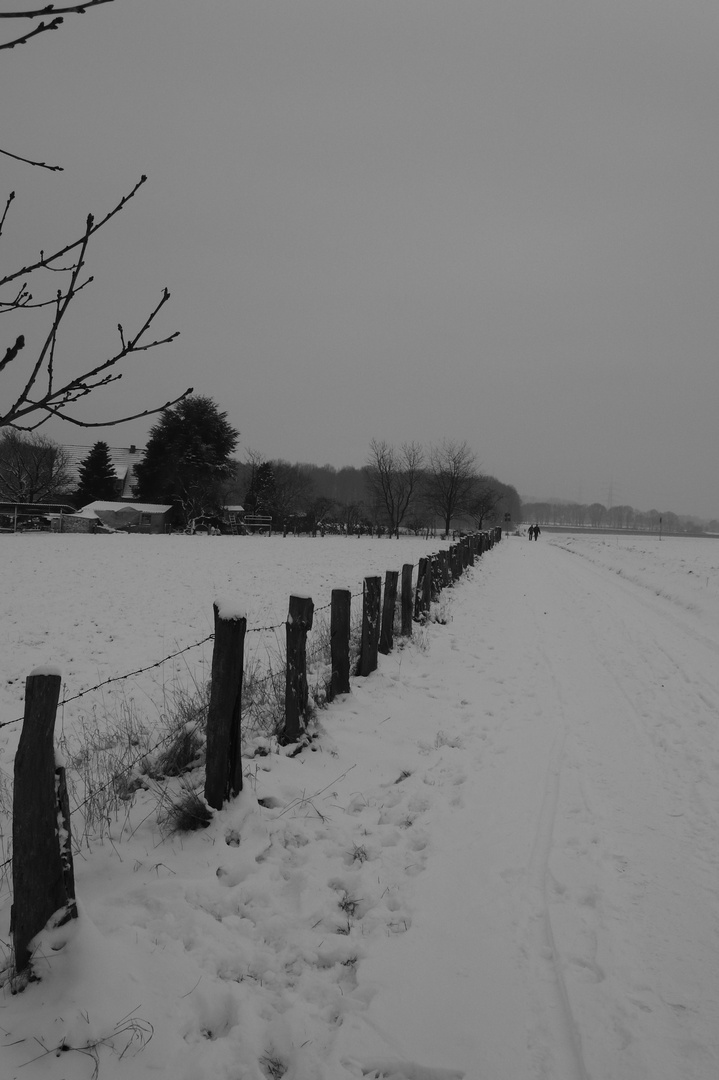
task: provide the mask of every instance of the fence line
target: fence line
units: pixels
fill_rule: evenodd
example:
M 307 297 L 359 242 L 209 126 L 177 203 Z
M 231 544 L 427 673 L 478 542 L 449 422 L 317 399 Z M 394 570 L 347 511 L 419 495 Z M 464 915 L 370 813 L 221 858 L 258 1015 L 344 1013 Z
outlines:
M 59 702 L 60 674 L 48 669 L 37 669 L 27 678 L 24 723 L 15 763 L 12 857 L 0 865 L 0 871 L 12 863 L 14 904 L 11 925 L 16 976 L 31 966 L 30 942 L 52 917 L 56 924 L 77 917 L 68 804 L 64 764 L 56 761 L 53 740 L 57 708 L 112 683 L 143 674 L 194 648 L 214 639 L 210 693 L 206 724 L 205 801 L 217 811 L 242 790 L 241 715 L 246 618 L 240 614 L 224 615 L 214 604 L 215 631 L 203 639 L 141 669 L 106 680 Z M 406 620 L 408 605 L 414 599 L 414 621 L 424 622 L 443 588 L 454 583 L 474 562 L 474 558 L 501 540 L 501 528 L 488 533 L 473 534 L 444 552 L 420 560 L 412 599 L 413 564 L 405 564 L 402 576 L 402 634 L 412 634 Z M 313 624 L 314 606 L 310 597 L 292 595 L 286 623 L 284 727 L 276 733 L 280 744 L 301 743 L 309 722 L 306 637 Z M 398 571 L 387 571 L 384 581 L 385 605 L 381 606 L 382 578 L 375 574 L 364 578 L 362 597 L 361 641 L 355 676 L 366 677 L 377 668 L 380 642 L 384 653 L 392 648 Z M 331 603 L 317 610 L 332 610 L 330 626 L 332 677 L 325 690 L 328 701 L 338 692 L 350 692 L 349 677 L 351 627 L 349 590 L 336 589 Z M 145 749 L 107 781 L 106 789 L 177 734 L 171 732 L 149 749 Z M 71 813 L 77 812 L 99 793 L 94 789 Z M 315 656 L 326 655 L 326 644 L 317 648 Z M 283 624 L 256 630 L 279 630 Z M 204 723 L 201 716 L 194 725 L 195 731 Z M 22 842 L 32 835 L 32 844 Z
M 215 639 L 215 634 L 211 633 L 204 638 L 178 650 L 145 667 L 134 670 L 121 675 L 110 677 L 69 697 L 61 699 L 58 703 L 58 709 L 110 684 L 138 676 L 160 667 L 166 662 L 207 643 Z M 266 626 L 247 628 L 246 634 L 257 634 L 280 630 L 285 626 L 284 621 Z M 0 722 L 0 729 L 23 721 L 24 717 L 17 717 L 11 720 Z M 332 609 L 329 603 L 315 609 L 316 613 Z M 352 593 L 353 598 L 361 597 L 362 593 Z
M 204 638 L 178 650 L 145 667 L 134 670 L 121 675 L 112 676 L 90 687 L 84 689 L 71 696 L 59 700 L 58 709 L 108 685 L 138 676 L 160 667 L 166 662 L 207 643 L 215 639 L 215 634 L 211 633 Z M 286 626 L 285 621 L 261 627 L 247 627 L 246 634 L 256 634 L 280 630 Z M 12 720 L 0 722 L 0 729 L 23 721 L 24 717 L 17 717 Z M 331 602 L 315 609 L 316 614 L 331 609 Z M 421 566 L 426 560 L 420 559 L 418 563 L 405 565 L 413 570 Z M 363 598 L 364 590 L 356 593 L 351 593 L 351 599 Z M 262 682 L 268 681 L 277 676 L 271 672 Z M 437 554 L 440 560 L 448 553 L 441 551 Z M 501 530 L 490 530 L 501 538 Z M 314 655 L 318 655 L 322 649 L 320 645 Z

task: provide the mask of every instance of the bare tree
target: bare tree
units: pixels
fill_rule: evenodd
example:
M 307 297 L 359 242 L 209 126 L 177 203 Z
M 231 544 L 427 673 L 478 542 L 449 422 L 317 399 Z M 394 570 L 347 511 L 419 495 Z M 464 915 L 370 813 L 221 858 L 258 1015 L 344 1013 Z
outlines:
M 424 488 L 424 495 L 430 509 L 441 518 L 444 524 L 445 535 L 449 534 L 452 518 L 460 514 L 469 512 L 473 490 L 476 482 L 476 456 L 465 441 L 461 443 L 445 439 L 441 443 L 430 448 L 428 458 L 428 468 Z
M 404 443 L 398 450 L 383 440 L 372 439 L 365 469 L 367 486 L 376 502 L 386 514 L 389 527 L 389 535 L 399 536 L 399 529 L 416 499 L 423 476 L 424 451 L 416 442 Z
M 341 505 L 341 510 L 340 517 L 346 533 L 348 537 L 367 519 L 367 509 L 362 500 L 359 501 L 349 501 Z
M 280 521 L 292 514 L 306 513 L 309 509 L 315 494 L 314 483 L 308 469 L 300 464 L 291 464 L 285 461 L 278 460 L 272 462 L 275 484 L 272 511 L 277 520 Z
M 482 529 L 485 519 L 493 519 L 497 509 L 503 498 L 503 494 L 494 486 L 490 477 L 482 476 L 476 476 L 468 504 L 467 511 L 472 518 L 477 529 Z
M 128 203 L 147 180 L 143 175 L 135 186 L 100 219 L 88 214 L 83 229 L 78 229 L 74 237 L 57 249 L 27 258 L 19 267 L 0 278 L 0 314 L 24 313 L 30 328 L 27 334 L 17 334 L 0 355 L 0 375 L 4 375 L 0 428 L 11 427 L 32 432 L 54 416 L 81 427 L 107 427 L 157 413 L 181 401 L 191 390 L 161 405 L 120 417 L 91 423 L 78 418 L 71 407 L 91 394 L 123 377 L 117 366 L 131 355 L 146 352 L 174 340 L 178 332 L 155 338 L 150 337 L 153 323 L 169 298 L 168 289 L 162 289 L 159 300 L 144 318 L 129 333 L 118 323 L 119 345 L 103 358 L 90 361 L 77 376 L 61 372 L 58 353 L 59 335 L 70 306 L 93 279 L 86 271 L 87 252 L 91 241 Z M 0 50 L 11 49 L 61 25 L 66 14 L 78 14 L 113 0 L 87 0 L 83 3 L 0 13 L 0 19 L 24 20 L 30 24 L 30 30 L 0 43 Z M 3 149 L 0 153 L 32 166 L 60 172 L 62 167 L 33 160 Z M 10 192 L 0 213 L 0 239 L 15 199 L 15 192 Z M 9 390 L 9 375 L 15 388 Z
M 40 435 L 25 436 L 16 431 L 7 430 L 0 434 L 0 498 L 6 501 L 21 503 L 37 503 L 67 498 L 74 485 L 67 454 L 59 445 Z

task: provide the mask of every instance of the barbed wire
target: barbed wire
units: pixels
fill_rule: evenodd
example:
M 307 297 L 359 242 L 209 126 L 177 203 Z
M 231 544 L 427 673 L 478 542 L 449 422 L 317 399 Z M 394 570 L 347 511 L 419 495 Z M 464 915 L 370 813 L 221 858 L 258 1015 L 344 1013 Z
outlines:
M 209 634 L 203 639 L 176 651 L 149 665 L 118 676 L 114 676 L 100 682 L 58 702 L 58 708 L 62 707 L 108 685 L 138 676 L 161 666 L 168 661 L 177 657 L 214 639 L 214 634 Z M 266 626 L 246 628 L 246 634 L 257 634 L 274 632 L 283 628 L 287 622 L 280 622 Z M 0 722 L 0 729 L 22 722 L 25 717 L 17 717 L 12 720 Z M 318 614 L 329 609 L 333 606 L 331 602 L 313 610 Z M 351 599 L 363 598 L 364 592 L 364 586 L 361 591 L 350 594 Z M 412 563 L 413 570 L 419 564 Z M 276 676 L 269 674 L 268 680 Z
M 284 622 L 279 623 L 263 627 L 254 627 L 246 629 L 246 634 L 255 633 L 260 633 L 274 631 L 281 628 L 286 625 Z
M 214 639 L 214 634 L 210 634 L 201 640 L 174 652 L 150 665 L 119 676 L 111 677 L 70 697 L 58 702 L 58 707 L 68 704 L 107 685 L 140 675 L 157 668 L 168 661 L 177 657 Z
M 102 688 L 113 683 L 119 682 L 145 673 L 161 666 L 168 661 L 177 657 L 214 639 L 214 634 L 210 634 L 201 640 L 176 651 L 149 665 L 121 675 L 108 678 L 69 697 L 64 698 L 58 702 L 58 709 Z M 20 717 L 13 720 L 0 722 L 0 729 L 23 721 L 24 717 Z
M 203 639 L 176 651 L 145 667 L 120 675 L 111 677 L 81 691 L 58 702 L 58 708 L 62 707 L 102 688 L 108 685 L 138 676 L 161 666 L 168 661 L 177 657 L 214 639 L 214 634 L 209 634 Z M 285 626 L 287 622 L 281 622 L 261 627 L 246 628 L 246 634 L 257 634 L 275 632 Z M 0 722 L 0 729 L 22 722 L 25 717 L 17 717 L 11 720 Z M 313 610 L 318 613 L 328 610 L 333 606 L 331 602 Z M 356 599 L 364 597 L 364 585 L 362 591 L 349 594 L 351 599 Z M 271 680 L 277 676 L 271 672 L 263 682 Z M 419 563 L 412 563 L 412 569 L 416 568 Z
M 70 816 L 80 810 L 95 798 L 99 794 L 113 786 L 120 777 L 132 771 L 138 763 L 145 759 L 166 743 L 176 739 L 177 733 L 172 730 L 156 743 L 138 754 L 136 758 L 113 774 L 110 780 L 96 788 L 81 802 L 70 811 Z M 193 735 L 204 722 L 201 717 L 190 730 L 183 733 L 187 737 Z

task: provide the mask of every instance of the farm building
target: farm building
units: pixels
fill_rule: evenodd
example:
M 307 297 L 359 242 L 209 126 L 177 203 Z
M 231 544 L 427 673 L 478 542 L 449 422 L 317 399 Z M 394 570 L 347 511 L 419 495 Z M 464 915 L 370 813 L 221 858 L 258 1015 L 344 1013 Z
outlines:
M 173 506 L 166 504 L 114 502 L 96 501 L 85 506 L 77 513 L 76 518 L 95 518 L 110 528 L 123 531 L 150 533 L 163 533 L 169 531 L 172 524 Z

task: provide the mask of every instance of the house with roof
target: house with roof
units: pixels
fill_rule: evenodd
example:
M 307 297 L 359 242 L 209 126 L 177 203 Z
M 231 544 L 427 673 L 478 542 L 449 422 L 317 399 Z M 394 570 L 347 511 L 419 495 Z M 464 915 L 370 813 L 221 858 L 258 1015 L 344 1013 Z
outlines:
M 172 526 L 174 506 L 167 504 L 161 504 L 134 502 L 114 502 L 97 500 L 82 508 L 74 515 L 75 519 L 94 519 L 111 529 L 118 531 L 145 533 L 164 533 L 170 531 Z
M 117 480 L 117 500 L 133 500 L 133 488 L 136 482 L 134 468 L 142 459 L 144 450 L 134 445 L 128 447 L 108 447 L 109 455 Z M 72 444 L 61 446 L 67 457 L 67 469 L 77 486 L 79 482 L 80 467 L 92 449 L 92 446 Z

